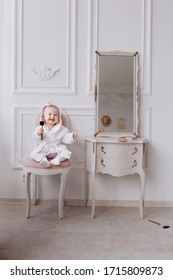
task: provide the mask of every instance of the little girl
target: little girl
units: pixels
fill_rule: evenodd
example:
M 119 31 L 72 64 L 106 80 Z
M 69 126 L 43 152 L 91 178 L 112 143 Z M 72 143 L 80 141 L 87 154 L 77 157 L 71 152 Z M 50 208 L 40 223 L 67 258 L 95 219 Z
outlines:
M 37 126 L 33 133 L 33 137 L 37 144 L 36 149 L 35 147 L 31 154 L 31 158 L 39 163 L 41 167 L 46 168 L 52 165 L 59 165 L 63 161 L 70 158 L 71 153 L 64 144 L 72 144 L 76 140 L 77 136 L 76 132 L 71 132 L 65 127 L 62 124 L 61 114 L 59 108 L 55 105 L 50 104 L 45 106 L 42 113 L 42 118 L 44 122 L 44 127 Z

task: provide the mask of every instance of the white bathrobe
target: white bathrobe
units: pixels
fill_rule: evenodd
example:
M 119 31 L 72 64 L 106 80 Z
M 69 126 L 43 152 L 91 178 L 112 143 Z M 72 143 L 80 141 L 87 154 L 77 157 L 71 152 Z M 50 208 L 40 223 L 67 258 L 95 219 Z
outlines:
M 38 130 L 41 128 L 38 125 L 33 133 L 33 137 L 36 142 L 37 146 L 34 149 L 31 154 L 31 158 L 39 162 L 42 158 L 51 154 L 61 154 L 61 156 L 67 159 L 71 157 L 71 152 L 67 149 L 66 145 L 64 145 L 61 143 L 68 144 L 72 144 L 74 141 L 73 136 L 73 132 L 71 132 L 65 127 L 60 123 L 57 123 L 50 131 L 47 125 L 44 125 L 43 128 L 44 129 L 43 140 L 41 140 L 41 138 L 38 134 Z

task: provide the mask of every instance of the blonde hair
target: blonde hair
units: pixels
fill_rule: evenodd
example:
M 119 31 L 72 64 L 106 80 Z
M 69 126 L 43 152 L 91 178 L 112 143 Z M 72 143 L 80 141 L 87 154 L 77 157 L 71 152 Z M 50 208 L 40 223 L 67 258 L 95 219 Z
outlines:
M 52 104 L 48 104 L 44 106 L 42 110 L 42 114 L 44 115 L 44 112 L 46 108 L 53 108 L 57 109 L 58 113 L 60 113 L 60 111 L 58 107 L 56 105 Z

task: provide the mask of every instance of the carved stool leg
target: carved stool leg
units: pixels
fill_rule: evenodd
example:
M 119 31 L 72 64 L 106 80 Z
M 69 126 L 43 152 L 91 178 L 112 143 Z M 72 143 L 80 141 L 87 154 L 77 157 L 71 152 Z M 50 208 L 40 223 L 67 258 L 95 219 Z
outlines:
M 25 184 L 26 188 L 27 202 L 26 214 L 26 218 L 29 218 L 30 216 L 31 204 L 31 200 L 30 187 L 30 183 L 31 173 L 25 173 Z
M 63 217 L 63 213 L 64 197 L 65 192 L 66 178 L 66 174 L 62 173 L 61 175 L 60 173 L 60 186 L 59 201 L 59 218 L 62 219 Z
M 33 174 L 32 175 L 32 184 L 33 196 L 33 200 L 32 204 L 35 205 L 37 204 L 37 190 L 38 192 L 37 187 L 38 187 L 37 184 L 37 175 Z

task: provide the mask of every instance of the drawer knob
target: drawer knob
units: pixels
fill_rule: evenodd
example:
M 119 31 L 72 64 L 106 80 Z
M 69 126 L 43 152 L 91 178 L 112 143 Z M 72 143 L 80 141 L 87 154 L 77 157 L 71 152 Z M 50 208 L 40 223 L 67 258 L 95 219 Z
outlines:
M 137 160 L 134 160 L 133 163 L 132 168 L 136 166 L 137 164 Z
M 138 151 L 137 147 L 134 147 L 134 149 L 132 153 L 132 155 L 133 155 L 138 152 Z
M 101 159 L 101 165 L 105 167 L 104 161 L 105 160 Z
M 101 146 L 101 153 L 102 151 L 105 155 L 106 153 L 104 149 L 104 146 Z

